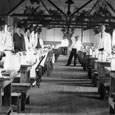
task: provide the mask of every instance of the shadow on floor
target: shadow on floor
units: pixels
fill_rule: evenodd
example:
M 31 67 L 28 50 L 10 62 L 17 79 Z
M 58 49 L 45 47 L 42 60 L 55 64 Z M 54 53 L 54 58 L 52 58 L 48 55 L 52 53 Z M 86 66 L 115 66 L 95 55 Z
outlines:
M 59 85 L 72 86 L 79 86 L 90 87 L 94 87 L 94 85 L 93 85 L 91 80 L 88 80 L 84 79 L 86 80 L 82 79 L 83 80 L 77 79 L 72 79 L 74 80 L 70 79 L 64 79 L 66 80 L 62 79 L 64 80 L 54 79 L 53 80 L 47 79 L 43 79 L 42 82 L 45 83 L 51 83 L 55 85 Z
M 108 101 L 102 100 L 97 92 L 97 88 L 93 87 L 93 85 L 91 79 L 88 79 L 86 70 L 85 72 L 79 63 L 77 64 L 75 68 L 73 65 L 69 66 L 64 66 L 64 62 L 66 65 L 67 59 L 67 57 L 64 57 L 64 60 L 62 56 L 61 56 L 54 65 L 54 69 L 50 76 L 49 77 L 43 76 L 40 88 L 38 88 L 36 87 L 31 89 L 30 94 L 30 104 L 28 105 L 26 105 L 26 112 L 24 113 L 40 113 L 40 115 L 44 114 L 42 115 L 78 115 L 108 115 L 109 112 Z
M 79 91 L 75 92 L 69 92 L 63 91 L 65 92 L 58 91 L 60 92 L 52 92 L 54 93 L 62 95 L 73 96 L 74 97 L 75 96 L 83 98 L 87 98 L 92 99 L 103 101 L 100 97 L 100 95 L 96 92 L 83 92 Z
M 31 97 L 32 104 L 31 102 L 30 105 L 26 107 L 27 109 L 25 110 L 31 113 L 61 113 L 61 115 L 67 113 L 67 115 L 72 114 L 70 113 L 81 115 L 86 112 L 88 112 L 90 113 L 85 115 L 93 115 L 89 112 L 96 112 L 95 109 L 99 109 L 97 110 L 101 112 L 99 113 L 105 112 L 105 107 L 107 110 L 106 106 L 106 102 L 100 100 L 100 98 L 97 92 L 81 92 L 59 91 L 56 91 L 41 95 L 40 94 L 37 98 L 35 97 Z M 102 114 L 98 114 L 96 115 L 100 115 Z

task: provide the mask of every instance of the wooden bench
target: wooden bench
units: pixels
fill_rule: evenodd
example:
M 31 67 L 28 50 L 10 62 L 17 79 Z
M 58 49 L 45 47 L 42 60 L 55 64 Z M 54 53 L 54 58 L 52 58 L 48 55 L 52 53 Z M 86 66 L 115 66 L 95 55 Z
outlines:
M 109 82 L 105 82 L 105 83 L 100 84 L 98 88 L 98 92 L 100 95 L 101 99 L 106 99 L 107 98 L 109 94 L 110 84 Z
M 41 77 L 44 73 L 43 72 L 43 67 L 40 65 L 43 60 L 45 57 L 46 56 L 42 56 L 35 70 L 36 72 L 36 84 L 39 88 L 40 85 Z M 44 71 L 45 73 L 45 70 Z
M 21 110 L 21 93 L 12 92 L 11 95 L 11 106 L 14 112 L 15 111 L 19 113 Z M 2 91 L 2 100 L 4 100 L 4 93 Z M 2 105 L 4 105 L 4 102 L 2 102 Z
M 98 80 L 98 93 L 101 95 L 99 96 L 103 99 L 106 99 L 107 98 L 109 94 L 110 84 L 110 78 L 109 74 L 106 73 L 104 77 L 99 77 Z
M 6 107 L 0 106 L 0 115 L 10 115 L 12 112 L 12 108 L 10 107 Z
M 94 73 L 93 71 L 92 78 L 92 82 L 96 88 L 97 85 L 97 81 L 98 73 L 96 70 Z
M 21 111 L 25 111 L 25 104 L 28 103 L 29 103 L 29 95 L 27 95 L 27 91 L 29 90 L 31 85 L 29 84 L 31 83 L 12 83 L 12 92 L 22 93 L 21 94 Z

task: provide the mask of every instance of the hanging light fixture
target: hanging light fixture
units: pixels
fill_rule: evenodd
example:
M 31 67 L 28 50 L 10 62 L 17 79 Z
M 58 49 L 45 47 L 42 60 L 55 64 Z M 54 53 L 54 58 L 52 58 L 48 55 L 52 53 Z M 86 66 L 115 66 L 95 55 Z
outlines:
M 64 3 L 68 4 L 72 4 L 75 3 L 71 0 L 68 0 Z
M 68 8 L 67 15 L 69 16 L 71 13 L 70 8 L 71 4 L 75 3 L 71 0 L 68 0 L 64 3 L 68 4 Z
M 40 2 L 39 0 L 30 0 L 31 4 L 35 3 L 35 1 L 38 5 Z

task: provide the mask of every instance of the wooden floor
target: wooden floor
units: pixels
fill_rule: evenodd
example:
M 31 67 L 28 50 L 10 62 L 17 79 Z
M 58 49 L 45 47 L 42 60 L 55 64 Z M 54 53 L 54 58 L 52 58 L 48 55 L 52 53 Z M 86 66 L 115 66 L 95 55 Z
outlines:
M 21 115 L 109 115 L 109 110 L 108 101 L 106 100 L 101 100 L 98 93 L 97 92 L 97 88 L 93 86 L 90 79 L 88 79 L 87 74 L 87 72 L 83 71 L 83 69 L 79 63 L 77 63 L 76 67 L 72 65 L 70 66 L 65 66 L 67 60 L 67 56 L 60 56 L 58 60 L 54 65 L 54 69 L 49 77 L 45 76 L 45 74 L 42 78 L 42 80 L 40 88 L 35 87 L 31 88 L 29 92 L 30 96 L 30 104 L 26 106 L 26 111 Z M 13 114 L 16 115 L 16 113 Z

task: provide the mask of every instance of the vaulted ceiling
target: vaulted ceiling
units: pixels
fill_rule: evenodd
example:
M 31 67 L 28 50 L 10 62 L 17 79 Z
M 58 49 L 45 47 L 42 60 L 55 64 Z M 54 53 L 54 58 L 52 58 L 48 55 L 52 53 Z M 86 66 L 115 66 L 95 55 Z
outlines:
M 104 23 L 108 25 L 112 25 L 112 27 L 115 23 L 115 0 L 1 0 L 0 3 L 0 15 L 8 15 L 21 20 L 25 25 L 34 24 L 41 24 L 42 26 L 53 27 L 59 27 L 64 28 L 62 27 L 73 28 L 80 28 L 78 27 L 89 28 L 96 27 L 101 24 Z

